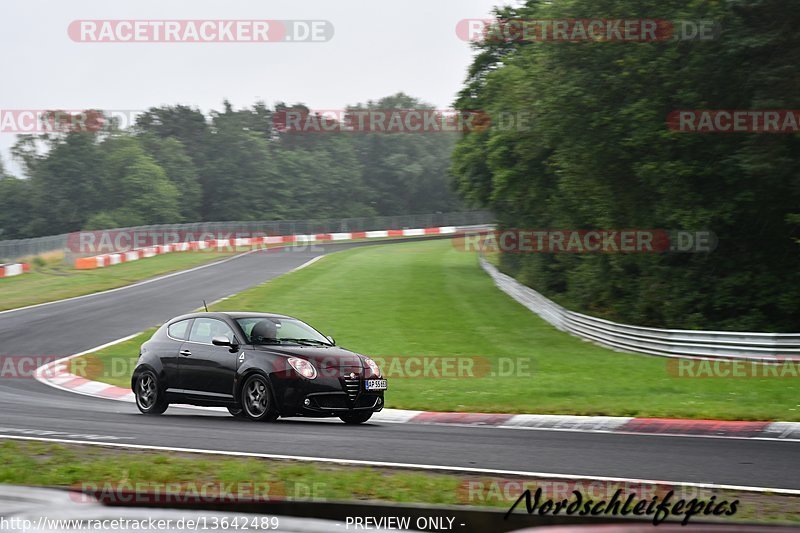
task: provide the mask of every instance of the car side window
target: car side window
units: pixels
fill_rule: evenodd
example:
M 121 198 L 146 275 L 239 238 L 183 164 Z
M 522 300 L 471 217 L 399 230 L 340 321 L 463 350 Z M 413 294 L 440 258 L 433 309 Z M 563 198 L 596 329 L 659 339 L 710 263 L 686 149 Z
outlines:
M 207 318 L 196 318 L 192 327 L 190 335 L 188 340 L 192 342 L 211 344 L 212 339 L 216 336 L 224 336 L 231 340 L 235 339 L 232 329 L 226 324 L 220 320 Z
M 188 336 L 188 327 L 191 321 L 192 320 L 181 320 L 183 321 L 176 322 L 168 326 L 168 335 L 173 338 L 179 340 L 186 340 Z

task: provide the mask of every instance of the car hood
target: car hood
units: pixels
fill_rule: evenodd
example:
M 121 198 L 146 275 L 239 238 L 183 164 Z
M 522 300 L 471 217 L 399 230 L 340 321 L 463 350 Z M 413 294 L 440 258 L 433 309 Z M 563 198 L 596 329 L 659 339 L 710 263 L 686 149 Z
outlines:
M 337 346 L 327 347 L 315 347 L 291 345 L 292 346 L 259 345 L 254 347 L 258 351 L 263 351 L 289 357 L 300 357 L 309 360 L 319 368 L 362 368 L 361 358 L 355 353 Z

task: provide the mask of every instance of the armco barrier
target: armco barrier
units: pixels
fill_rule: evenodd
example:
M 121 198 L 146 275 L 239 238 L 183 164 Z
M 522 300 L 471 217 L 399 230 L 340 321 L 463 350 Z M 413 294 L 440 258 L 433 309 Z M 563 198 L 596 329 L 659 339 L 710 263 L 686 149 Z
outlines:
M 393 230 L 381 230 L 316 234 L 307 234 L 245 238 L 221 239 L 198 241 L 183 242 L 172 244 L 154 246 L 117 253 L 86 257 L 75 259 L 75 269 L 91 269 L 100 268 L 172 252 L 201 250 L 208 249 L 230 249 L 249 246 L 254 247 L 295 243 L 304 244 L 323 242 L 395 237 L 408 237 L 457 233 L 461 229 L 454 226 L 403 229 Z
M 29 271 L 29 264 L 25 263 L 16 263 L 12 264 L 0 264 L 0 278 L 10 277 L 19 275 Z
M 609 348 L 622 351 L 672 357 L 691 357 L 758 360 L 781 360 L 787 358 L 800 358 L 800 333 L 763 333 L 662 329 L 625 325 L 567 310 L 529 287 L 502 273 L 481 256 L 480 265 L 492 278 L 499 289 L 558 329 Z

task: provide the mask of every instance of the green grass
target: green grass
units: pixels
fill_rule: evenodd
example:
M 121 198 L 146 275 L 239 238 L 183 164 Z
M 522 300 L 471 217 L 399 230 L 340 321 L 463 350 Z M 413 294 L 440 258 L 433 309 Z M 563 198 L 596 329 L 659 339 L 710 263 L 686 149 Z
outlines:
M 176 483 L 241 483 L 242 491 L 247 483 L 258 484 L 260 495 L 311 497 L 322 500 L 375 500 L 397 502 L 458 503 L 459 478 L 455 476 L 363 467 L 343 467 L 334 465 L 216 456 L 119 450 L 111 450 L 100 447 L 29 442 L 2 441 L 0 445 L 0 482 L 36 486 L 62 486 L 115 487 L 119 486 L 160 487 Z
M 350 349 L 379 358 L 398 356 L 440 357 L 445 356 L 479 357 L 497 373 L 499 362 L 522 360 L 531 370 L 506 376 L 398 378 L 391 375 L 386 407 L 423 410 L 727 419 L 732 420 L 800 420 L 798 378 L 718 378 L 696 379 L 675 377 L 670 371 L 670 359 L 613 352 L 558 331 L 498 290 L 479 266 L 475 255 L 455 250 L 447 240 L 365 247 L 334 254 L 304 269 L 253 288 L 215 306 L 213 310 L 246 310 L 280 312 L 302 318 Z M 94 355 L 102 360 L 121 359 L 130 367 L 147 335 Z M 102 378 L 128 387 L 128 375 Z
M 0 278 L 0 311 L 6 310 L 89 294 L 128 285 L 151 277 L 194 267 L 222 258 L 234 255 L 234 251 L 175 252 L 94 270 L 77 270 L 64 263 L 64 252 L 52 252 L 44 255 L 25 258 L 19 261 L 31 264 L 31 271 L 25 274 L 8 278 Z M 356 239 L 352 242 L 392 240 L 397 237 Z M 281 244 L 260 245 L 260 248 L 280 248 Z M 236 249 L 237 254 L 252 249 L 246 246 Z
M 526 488 L 534 492 L 541 487 L 546 498 L 572 498 L 571 489 L 583 490 L 584 496 L 598 499 L 622 489 L 625 495 L 636 489 L 620 484 L 588 481 L 574 486 L 516 476 L 503 477 L 453 473 L 434 473 L 393 468 L 346 466 L 332 464 L 205 455 L 112 449 L 87 445 L 66 445 L 29 441 L 0 440 L 0 483 L 96 490 L 108 496 L 125 495 L 126 490 L 176 495 L 176 500 L 194 495 L 211 496 L 216 488 L 230 499 L 239 493 L 244 497 L 281 498 L 297 501 L 349 501 L 483 507 L 495 507 L 506 511 Z M 739 491 L 699 490 L 687 487 L 641 486 L 640 498 L 645 499 L 658 495 L 661 499 L 669 489 L 675 490 L 675 498 L 726 501 L 740 500 L 739 511 L 732 517 L 719 518 L 720 523 L 732 521 L 798 523 L 797 497 Z M 697 515 L 693 519 L 693 523 L 710 518 Z M 524 515 L 524 502 L 515 512 Z M 677 523 L 681 518 L 671 517 L 667 523 Z
M 0 279 L 0 311 L 98 292 L 119 287 L 159 275 L 186 269 L 232 255 L 232 252 L 176 252 L 94 270 L 77 270 L 68 266 L 62 260 L 48 261 L 42 266 L 33 266 L 31 272 L 19 276 Z

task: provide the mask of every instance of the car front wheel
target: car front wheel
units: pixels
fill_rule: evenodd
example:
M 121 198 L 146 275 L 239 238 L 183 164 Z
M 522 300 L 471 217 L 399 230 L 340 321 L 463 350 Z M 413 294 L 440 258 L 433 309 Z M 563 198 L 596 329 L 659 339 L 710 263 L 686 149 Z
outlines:
M 275 408 L 269 386 L 265 377 L 261 375 L 256 374 L 248 377 L 242 388 L 241 397 L 241 403 L 243 412 L 246 417 L 255 421 L 275 421 L 278 417 L 278 413 Z
M 165 412 L 169 404 L 164 393 L 160 389 L 157 377 L 151 370 L 145 370 L 139 376 L 136 382 L 135 392 L 136 404 L 141 413 L 151 415 L 158 415 Z
M 369 420 L 374 412 L 371 411 L 364 412 L 355 412 L 346 414 L 339 417 L 344 423 L 349 424 L 361 424 Z
M 246 418 L 244 411 L 241 406 L 228 406 L 227 409 L 231 415 L 237 418 Z

